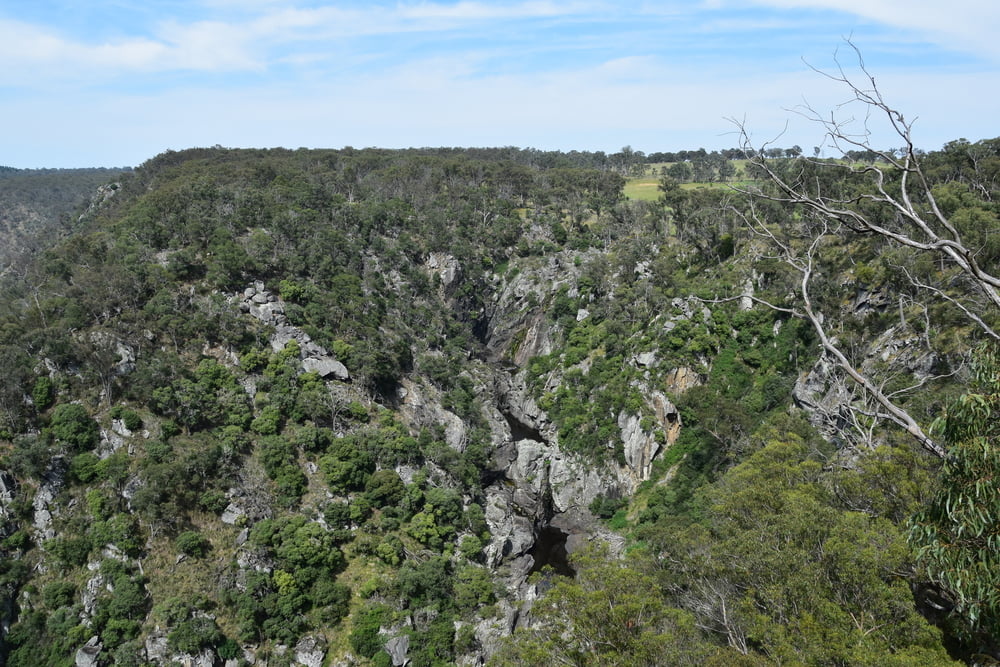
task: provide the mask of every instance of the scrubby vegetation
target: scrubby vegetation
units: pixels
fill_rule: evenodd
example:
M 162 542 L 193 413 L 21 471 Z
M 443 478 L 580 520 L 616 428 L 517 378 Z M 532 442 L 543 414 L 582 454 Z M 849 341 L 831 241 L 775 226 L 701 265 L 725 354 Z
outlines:
M 332 658 L 352 654 L 359 664 L 391 665 L 389 640 L 414 665 L 448 664 L 479 654 L 501 664 L 693 664 L 939 665 L 994 652 L 999 607 L 984 555 L 995 546 L 995 510 L 969 506 L 982 525 L 960 553 L 943 548 L 969 519 L 954 516 L 951 498 L 986 492 L 978 457 L 991 461 L 995 379 L 984 371 L 970 387 L 963 366 L 981 336 L 953 302 L 923 300 L 920 283 L 948 294 L 967 288 L 953 268 L 915 250 L 853 234 L 827 235 L 814 260 L 825 279 L 811 294 L 840 342 L 925 424 L 940 418 L 946 442 L 965 453 L 944 464 L 894 430 L 824 399 L 836 391 L 833 376 L 819 374 L 817 332 L 793 311 L 798 273 L 745 225 L 751 205 L 728 188 L 679 186 L 680 180 L 765 182 L 752 163 L 661 155 L 656 199 L 626 200 L 624 181 L 646 157 L 497 150 L 232 150 L 217 148 L 164 153 L 115 181 L 114 195 L 86 211 L 73 231 L 6 279 L 0 313 L 0 433 L 5 495 L 0 587 L 10 606 L 2 647 L 9 665 L 72 664 L 77 649 L 96 635 L 107 664 L 141 664 L 208 652 L 223 661 L 250 649 L 279 665 L 307 637 Z M 497 506 L 493 491 L 536 481 L 509 478 L 497 451 L 521 439 L 540 441 L 608 482 L 578 509 L 596 534 L 610 526 L 626 537 L 625 559 L 600 546 L 571 554 L 572 578 L 544 570 L 533 575 L 534 608 L 524 604 L 499 525 L 524 508 Z M 1000 142 L 952 143 L 922 163 L 938 204 L 985 266 L 995 257 Z M 772 168 L 862 203 L 873 186 L 868 174 L 826 169 L 793 153 L 773 156 Z M 753 206 L 791 245 L 812 239 L 801 212 L 764 199 Z M 516 382 L 548 421 L 517 423 L 498 388 Z M 303 367 L 316 347 L 341 364 L 349 377 Z M 657 451 L 647 470 L 630 459 L 635 438 Z M 540 486 L 537 531 L 558 488 Z M 269 320 L 251 311 L 265 304 L 283 317 Z

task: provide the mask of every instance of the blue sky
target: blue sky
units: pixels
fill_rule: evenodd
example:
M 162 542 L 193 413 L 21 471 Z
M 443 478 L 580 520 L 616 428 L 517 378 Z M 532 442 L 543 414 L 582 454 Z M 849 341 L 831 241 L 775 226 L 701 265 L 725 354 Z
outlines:
M 863 110 L 847 105 L 849 90 L 810 68 L 835 73 L 838 61 L 851 76 L 859 76 L 856 57 L 844 38 L 856 43 L 885 98 L 914 122 L 914 142 L 930 150 L 960 136 L 973 140 L 1000 136 L 1000 4 L 993 0 L 682 0 L 611 2 L 581 0 L 336 2 L 304 0 L 4 0 L 0 7 L 0 164 L 19 167 L 134 166 L 165 150 L 219 144 L 232 147 L 501 146 L 615 151 L 626 145 L 645 152 L 738 146 L 733 119 L 746 123 L 754 144 L 800 145 L 809 153 L 823 142 L 823 130 L 795 111 L 804 105 L 854 121 L 853 131 L 863 130 Z M 867 125 L 878 148 L 902 144 L 875 117 Z

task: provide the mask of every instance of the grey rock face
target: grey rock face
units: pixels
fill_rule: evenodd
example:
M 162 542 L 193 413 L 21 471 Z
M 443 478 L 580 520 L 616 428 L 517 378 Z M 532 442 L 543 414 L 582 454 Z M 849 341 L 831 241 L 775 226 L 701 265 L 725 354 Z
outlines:
M 76 667 L 96 667 L 99 663 L 99 657 L 103 647 L 99 640 L 99 637 L 95 635 L 82 647 L 78 649 L 75 655 L 75 663 Z
M 416 426 L 424 426 L 431 427 L 443 425 L 445 430 L 445 442 L 453 449 L 460 452 L 465 450 L 467 442 L 467 435 L 465 422 L 456 415 L 442 406 L 440 391 L 433 386 L 421 385 L 404 378 L 401 384 L 400 396 L 402 400 L 401 411 L 410 423 Z
M 805 410 L 811 423 L 829 440 L 837 443 L 842 442 L 849 431 L 851 405 L 855 398 L 855 388 L 852 381 L 846 378 L 834 360 L 824 353 L 806 375 L 800 377 L 793 387 L 792 397 L 797 406 Z M 860 372 L 871 377 L 884 377 L 888 374 L 910 374 L 918 381 L 930 377 L 938 360 L 926 339 L 898 325 L 887 329 L 869 345 L 860 364 Z M 876 294 L 864 294 L 864 303 L 877 303 L 880 297 Z
M 461 268 L 459 263 L 455 257 L 444 253 L 435 252 L 430 254 L 425 264 L 425 268 L 433 274 L 438 276 L 442 285 L 447 286 L 451 284 L 461 273 Z
M 230 525 L 234 525 L 244 517 L 246 516 L 246 512 L 241 507 L 234 503 L 230 503 L 223 511 L 220 518 L 222 522 Z
M 155 664 L 164 664 L 169 658 L 169 654 L 168 641 L 166 636 L 162 634 L 152 634 L 146 637 L 144 645 L 148 660 Z
M 307 372 L 314 372 L 324 379 L 334 379 L 340 381 L 346 381 L 351 378 L 346 367 L 340 362 L 329 357 L 308 357 L 302 361 L 303 369 Z
M 103 590 L 108 589 L 104 576 L 98 572 L 89 579 L 82 593 L 82 603 L 83 609 L 81 615 L 83 621 L 88 625 L 91 619 L 96 612 L 97 599 Z M 95 563 L 87 566 L 93 565 L 95 570 L 99 567 L 99 563 Z
M 0 515 L 6 516 L 9 506 L 16 498 L 19 487 L 15 478 L 8 471 L 0 471 Z
M 296 645 L 294 651 L 294 658 L 297 664 L 307 667 L 323 667 L 326 650 L 324 643 L 315 637 L 308 636 L 302 638 Z
M 55 457 L 42 477 L 42 483 L 35 495 L 33 502 L 34 517 L 33 526 L 41 541 L 54 538 L 56 533 L 52 527 L 52 513 L 49 508 L 63 484 L 66 468 L 66 464 L 62 457 Z
M 635 360 L 636 365 L 641 367 L 648 368 L 652 367 L 656 365 L 657 359 L 655 352 L 646 352 L 636 355 Z
M 391 656 L 393 667 L 403 667 L 409 663 L 407 655 L 410 644 L 410 640 L 408 635 L 402 635 L 392 638 L 386 643 L 385 648 L 386 652 Z
M 351 379 L 349 372 L 343 363 L 333 357 L 328 350 L 314 342 L 308 334 L 290 323 L 286 316 L 284 303 L 278 296 L 265 289 L 264 284 L 258 280 L 254 285 L 244 290 L 240 304 L 241 311 L 246 312 L 266 324 L 273 326 L 275 330 L 270 340 L 271 347 L 276 352 L 283 350 L 290 341 L 294 341 L 299 345 L 303 371 L 308 372 L 316 372 L 322 379 L 346 382 Z
M 486 307 L 485 315 L 489 322 L 487 344 L 490 355 L 498 359 L 507 354 L 517 367 L 522 367 L 534 356 L 548 354 L 554 349 L 551 334 L 552 325 L 545 316 L 544 309 L 533 308 L 532 304 L 544 303 L 563 286 L 574 288 L 578 277 L 582 270 L 591 251 L 581 253 L 575 252 L 556 253 L 544 258 L 538 258 L 526 263 L 525 270 L 493 278 L 497 288 L 491 301 Z M 512 348 L 511 342 L 520 339 L 519 343 Z M 573 296 L 572 288 L 569 293 Z

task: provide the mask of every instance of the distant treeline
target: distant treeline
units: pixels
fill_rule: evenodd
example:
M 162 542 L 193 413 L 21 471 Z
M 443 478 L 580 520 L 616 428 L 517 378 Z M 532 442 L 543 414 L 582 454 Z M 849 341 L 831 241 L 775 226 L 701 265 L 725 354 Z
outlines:
M 0 178 L 8 178 L 18 176 L 49 175 L 54 174 L 70 175 L 84 173 L 90 174 L 99 173 L 116 174 L 125 171 L 130 171 L 132 167 L 98 167 L 76 168 L 40 168 L 36 169 L 24 168 L 17 168 L 8 166 L 0 165 Z

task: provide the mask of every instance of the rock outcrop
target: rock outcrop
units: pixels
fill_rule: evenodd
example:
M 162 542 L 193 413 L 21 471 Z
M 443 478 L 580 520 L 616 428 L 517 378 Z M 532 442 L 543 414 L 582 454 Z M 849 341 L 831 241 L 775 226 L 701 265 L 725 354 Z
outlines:
M 76 667 L 97 667 L 100 663 L 100 656 L 103 646 L 99 641 L 99 637 L 96 635 L 89 639 L 85 645 L 78 649 L 75 655 L 75 663 Z
M 304 371 L 317 373 L 322 379 L 348 382 L 351 378 L 348 369 L 325 348 L 314 342 L 306 332 L 290 323 L 285 314 L 285 306 L 280 297 L 267 290 L 262 282 L 258 282 L 244 290 L 239 308 L 264 323 L 275 327 L 269 343 L 275 352 L 283 350 L 289 342 L 294 341 L 299 345 L 301 363 Z

